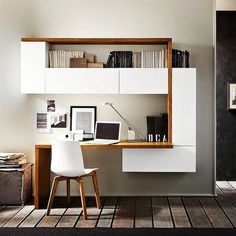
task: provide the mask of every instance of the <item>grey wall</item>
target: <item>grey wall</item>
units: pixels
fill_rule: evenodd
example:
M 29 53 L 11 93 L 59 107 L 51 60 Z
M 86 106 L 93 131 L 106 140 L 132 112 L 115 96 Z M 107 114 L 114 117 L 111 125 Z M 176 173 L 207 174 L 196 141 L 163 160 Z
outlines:
M 100 107 L 101 102 L 108 100 L 114 102 L 123 114 L 127 114 L 127 118 L 133 121 L 140 130 L 145 131 L 145 115 L 154 114 L 165 110 L 165 99 L 161 96 L 136 95 L 114 96 L 103 96 L 59 95 L 55 96 L 43 95 L 20 95 L 20 37 L 169 37 L 173 38 L 174 46 L 180 49 L 188 49 L 191 53 L 191 66 L 197 68 L 197 172 L 189 174 L 183 173 L 130 174 L 121 172 L 121 151 L 93 151 L 85 153 L 86 165 L 100 167 L 99 173 L 102 194 L 119 194 L 123 195 L 142 194 L 210 194 L 214 192 L 214 161 L 212 149 L 212 94 L 213 78 L 212 73 L 213 51 L 213 0 L 122 0 L 118 1 L 112 0 L 88 1 L 76 0 L 54 0 L 50 1 L 42 0 L 26 0 L 16 1 L 0 0 L 0 98 L 0 151 L 21 151 L 26 153 L 30 161 L 34 162 L 34 143 L 51 139 L 50 135 L 37 134 L 35 127 L 35 113 L 39 111 L 45 111 L 46 99 L 55 99 L 59 111 L 69 111 L 69 105 L 98 105 L 98 119 L 118 120 L 117 116 L 113 113 Z M 124 125 L 121 136 L 126 136 L 126 129 Z M 64 194 L 65 189 L 61 187 L 58 194 Z M 91 186 L 87 184 L 89 192 Z M 74 187 L 73 192 L 77 191 Z
M 236 112 L 233 110 L 227 110 L 227 82 L 231 82 L 236 83 L 236 49 L 235 51 L 236 33 L 235 29 L 236 21 L 236 11 L 218 11 L 216 16 L 217 30 L 217 50 L 216 59 L 217 57 L 216 66 L 217 70 L 216 77 L 217 77 L 216 84 L 216 95 L 217 117 L 217 141 L 216 145 L 217 149 L 217 180 L 236 180 L 236 166 L 235 162 L 236 152 L 235 142 L 236 130 Z

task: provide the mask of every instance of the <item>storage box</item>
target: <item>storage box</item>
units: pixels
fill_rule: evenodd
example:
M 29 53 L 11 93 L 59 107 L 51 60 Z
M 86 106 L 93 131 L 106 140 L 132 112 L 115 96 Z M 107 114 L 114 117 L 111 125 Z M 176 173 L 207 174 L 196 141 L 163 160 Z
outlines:
M 0 169 L 0 205 L 22 205 L 32 197 L 32 164 L 24 164 L 21 168 L 13 169 Z
M 70 67 L 73 68 L 86 68 L 87 66 L 87 59 L 85 58 L 70 58 Z

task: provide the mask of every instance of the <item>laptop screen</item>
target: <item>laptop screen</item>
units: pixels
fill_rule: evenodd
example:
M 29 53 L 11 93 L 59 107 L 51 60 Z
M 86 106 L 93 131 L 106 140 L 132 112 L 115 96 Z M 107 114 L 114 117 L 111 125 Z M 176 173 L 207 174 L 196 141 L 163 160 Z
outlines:
M 97 122 L 96 125 L 96 139 L 102 139 L 115 140 L 119 140 L 120 124 L 121 123 L 113 123 Z

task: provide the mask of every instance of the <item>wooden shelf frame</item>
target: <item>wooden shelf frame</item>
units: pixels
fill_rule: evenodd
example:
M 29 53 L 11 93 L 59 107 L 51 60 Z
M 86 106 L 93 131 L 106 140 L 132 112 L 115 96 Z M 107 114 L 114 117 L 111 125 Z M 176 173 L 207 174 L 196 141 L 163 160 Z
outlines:
M 46 42 L 50 44 L 65 44 L 98 45 L 165 45 L 167 46 L 168 54 L 167 62 L 168 66 L 168 91 L 167 102 L 168 124 L 168 142 L 172 144 L 172 38 L 21 38 L 21 42 Z

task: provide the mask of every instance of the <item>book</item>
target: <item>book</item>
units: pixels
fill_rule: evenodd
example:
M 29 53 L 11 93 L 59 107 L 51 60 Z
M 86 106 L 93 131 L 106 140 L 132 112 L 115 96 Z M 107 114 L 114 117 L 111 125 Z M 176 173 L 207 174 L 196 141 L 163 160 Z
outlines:
M 87 63 L 87 67 L 90 68 L 103 68 L 104 67 L 104 63 L 100 62 L 95 62 L 97 63 Z
M 70 58 L 70 67 L 73 68 L 86 68 L 87 66 L 87 59 L 85 58 L 78 58 L 74 57 L 76 58 Z
M 24 153 L 0 153 L 0 160 L 11 160 L 16 159 L 22 157 L 24 157 Z

